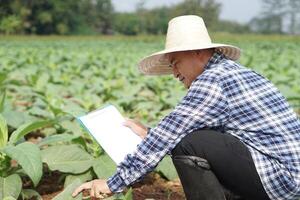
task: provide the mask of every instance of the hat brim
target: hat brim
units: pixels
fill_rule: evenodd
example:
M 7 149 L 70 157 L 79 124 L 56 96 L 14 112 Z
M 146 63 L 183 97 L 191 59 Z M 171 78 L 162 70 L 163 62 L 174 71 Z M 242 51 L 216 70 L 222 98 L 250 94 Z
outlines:
M 151 54 L 151 55 L 144 58 L 138 63 L 138 67 L 141 72 L 146 75 L 161 75 L 172 74 L 172 68 L 170 67 L 170 63 L 167 57 L 166 58 L 166 54 L 174 52 L 187 51 L 206 49 L 212 48 L 216 48 L 228 58 L 228 59 L 235 60 L 239 59 L 241 52 L 241 50 L 237 47 L 230 45 L 214 43 L 199 47 L 199 45 L 194 45 L 196 46 L 191 45 L 184 47 L 180 47 L 168 49 Z

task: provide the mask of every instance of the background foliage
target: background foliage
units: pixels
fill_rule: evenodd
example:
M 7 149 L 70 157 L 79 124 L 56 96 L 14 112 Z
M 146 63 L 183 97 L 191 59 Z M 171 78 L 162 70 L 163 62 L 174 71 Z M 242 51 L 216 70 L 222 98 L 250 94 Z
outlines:
M 52 34 L 67 35 L 74 34 L 78 35 L 105 34 L 123 34 L 127 35 L 148 34 L 162 34 L 166 33 L 168 20 L 176 16 L 190 14 L 198 15 L 203 17 L 207 26 L 210 31 L 241 33 L 257 32 L 267 34 L 273 33 L 286 34 L 300 34 L 300 0 L 261 0 L 262 12 L 248 23 L 242 24 L 233 21 L 223 20 L 219 17 L 223 6 L 215 0 L 182 0 L 182 2 L 168 6 L 157 7 L 150 9 L 146 9 L 146 0 L 140 0 L 133 12 L 116 12 L 111 0 L 63 0 L 0 0 L 0 33 L 5 34 L 38 34 L 45 35 Z

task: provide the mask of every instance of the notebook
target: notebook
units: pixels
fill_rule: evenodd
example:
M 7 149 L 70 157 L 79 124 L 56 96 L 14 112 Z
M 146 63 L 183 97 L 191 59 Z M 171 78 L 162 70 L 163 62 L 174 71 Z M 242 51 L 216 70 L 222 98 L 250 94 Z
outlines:
M 142 140 L 139 136 L 134 133 L 131 129 L 121 124 L 126 120 L 121 114 L 114 105 L 109 105 L 102 108 L 94 111 L 82 116 L 76 118 L 81 124 L 92 136 L 101 146 L 116 164 L 119 164 L 124 159 L 126 155 L 134 152 L 138 145 Z

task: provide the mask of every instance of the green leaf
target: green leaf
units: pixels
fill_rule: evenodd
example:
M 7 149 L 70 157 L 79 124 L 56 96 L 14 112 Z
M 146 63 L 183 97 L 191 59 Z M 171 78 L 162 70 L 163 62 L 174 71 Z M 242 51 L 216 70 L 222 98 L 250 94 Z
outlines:
M 49 74 L 45 73 L 41 74 L 43 75 L 40 75 L 38 79 L 37 78 L 36 86 L 35 86 L 38 91 L 43 91 L 45 88 L 49 80 Z
M 6 92 L 5 91 L 1 94 L 0 99 L 0 113 L 3 112 L 4 108 L 5 99 L 6 95 Z
M 41 146 L 50 144 L 60 142 L 67 142 L 72 140 L 73 139 L 79 137 L 75 135 L 66 134 L 66 133 L 64 134 L 60 134 L 52 135 L 42 139 L 42 141 L 38 143 L 38 146 L 42 147 Z
M 2 85 L 8 76 L 7 77 L 7 73 L 1 72 L 0 73 L 0 87 Z
M 3 151 L 10 157 L 15 160 L 21 165 L 23 169 L 33 182 L 35 187 L 38 184 L 42 176 L 42 166 L 41 153 L 39 148 L 34 144 L 29 142 L 25 142 L 20 144 L 16 146 L 9 146 L 5 147 Z
M 18 174 L 14 174 L 4 178 L 5 177 L 0 177 L 0 199 L 4 199 L 5 197 L 9 197 L 9 196 L 14 198 L 17 199 L 21 191 L 22 186 L 22 182 L 20 177 Z
M 52 117 L 51 113 L 46 110 L 43 108 L 41 108 L 37 106 L 33 106 L 32 108 L 28 109 L 28 113 L 31 115 L 37 116 L 38 117 L 47 119 L 48 118 Z
M 25 124 L 21 126 L 16 130 L 13 132 L 9 139 L 9 144 L 13 144 L 15 143 L 24 136 L 29 133 L 35 130 L 43 127 L 48 126 L 54 123 L 56 121 L 54 120 L 45 120 L 41 121 L 31 122 Z
M 29 199 L 27 200 L 33 199 L 38 200 L 42 200 L 42 198 L 38 192 L 34 190 L 30 189 L 23 189 L 21 193 L 22 197 L 22 199 L 26 200 Z
M 130 186 L 130 188 L 127 192 L 124 198 L 124 200 L 132 200 L 133 198 L 132 188 Z
M 78 174 L 83 172 L 89 169 L 92 166 L 94 158 L 91 156 L 77 145 L 57 145 L 55 146 L 49 147 L 43 150 L 42 151 L 42 158 L 43 162 L 47 163 L 47 164 L 51 170 L 58 170 L 62 172 Z
M 156 168 L 156 171 L 158 171 L 162 173 L 168 180 L 173 180 L 179 177 L 178 176 L 178 175 L 176 170 L 173 164 L 172 160 L 170 156 L 165 156 L 163 160 L 160 162 Z
M 73 191 L 79 186 L 81 185 L 81 181 L 79 179 L 75 179 L 75 181 L 69 185 L 68 186 L 68 187 L 64 189 L 65 190 L 53 198 L 53 200 L 81 200 L 82 198 L 82 193 L 78 194 L 74 199 L 72 196 Z
M 60 124 L 63 128 L 69 131 L 74 135 L 80 136 L 81 135 L 82 135 L 81 127 L 79 123 L 75 121 L 65 120 L 63 121 L 61 121 Z
M 4 147 L 6 145 L 8 138 L 8 132 L 7 125 L 6 121 L 2 115 L 0 113 L 0 148 Z
M 96 174 L 98 178 L 108 178 L 116 172 L 116 165 L 112 159 L 106 154 L 102 154 L 101 156 L 95 159 L 93 165 L 93 169 Z
M 3 199 L 4 200 L 16 200 L 14 197 L 8 196 Z
M 89 181 L 93 179 L 93 175 L 91 170 L 88 170 L 88 171 L 82 174 L 74 175 L 67 175 L 67 176 L 64 183 L 64 188 L 65 188 L 72 183 L 77 179 L 78 179 L 82 182 L 81 183 L 87 182 L 85 181 Z
M 6 197 L 2 200 L 17 200 L 11 196 L 7 196 L 9 197 Z
M 6 120 L 8 125 L 9 126 L 15 129 L 16 129 L 23 124 L 27 122 L 28 122 L 34 118 L 23 112 L 16 111 L 10 110 L 6 110 L 6 107 L 3 113 L 2 113 Z

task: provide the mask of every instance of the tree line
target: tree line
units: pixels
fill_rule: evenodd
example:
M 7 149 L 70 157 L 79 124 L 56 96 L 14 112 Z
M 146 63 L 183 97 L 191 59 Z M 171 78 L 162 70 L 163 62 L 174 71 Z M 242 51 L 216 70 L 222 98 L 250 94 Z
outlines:
M 253 19 L 249 24 L 240 24 L 236 22 L 221 20 L 219 17 L 222 5 L 214 0 L 185 0 L 177 4 L 170 6 L 164 6 L 151 9 L 145 9 L 145 0 L 142 0 L 137 4 L 134 12 L 116 12 L 111 0 L 11 0 L 0 0 L 0 33 L 5 34 L 35 34 L 46 35 L 51 34 L 68 35 L 73 34 L 81 35 L 85 34 L 89 35 L 96 34 L 123 34 L 127 35 L 148 34 L 165 34 L 167 30 L 167 24 L 170 19 L 176 16 L 188 14 L 195 14 L 203 17 L 207 26 L 210 31 L 216 31 L 240 33 L 247 33 L 252 31 L 264 33 L 284 33 L 289 32 L 294 34 L 297 33 L 300 19 L 295 9 L 291 11 L 296 5 L 298 0 L 269 0 L 263 1 L 265 7 L 263 17 Z M 277 11 L 274 7 L 279 2 L 284 2 L 285 7 L 280 4 L 281 11 Z M 283 27 L 284 21 L 291 19 L 292 23 L 287 27 Z M 274 22 L 274 18 L 279 20 Z M 274 15 L 275 10 L 278 13 Z M 285 17 L 290 15 L 290 18 Z

